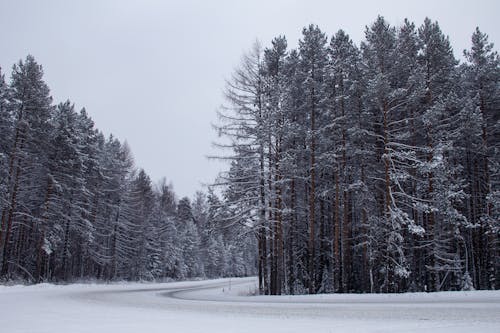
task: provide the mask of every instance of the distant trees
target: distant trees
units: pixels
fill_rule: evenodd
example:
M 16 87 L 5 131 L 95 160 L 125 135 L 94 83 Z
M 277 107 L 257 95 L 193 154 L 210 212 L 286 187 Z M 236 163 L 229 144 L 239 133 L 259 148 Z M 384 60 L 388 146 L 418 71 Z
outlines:
M 49 89 L 44 81 L 42 68 L 31 55 L 13 67 L 10 84 L 6 82 L 4 75 L 0 74 L 0 280 L 19 279 L 31 282 L 50 281 L 73 281 L 78 279 L 135 280 L 178 279 L 200 277 L 240 276 L 253 274 L 255 269 L 253 237 L 240 228 L 229 227 L 225 216 L 229 214 L 215 193 L 210 192 L 208 200 L 202 193 L 197 195 L 194 208 L 188 198 L 177 200 L 171 186 L 164 181 L 155 186 L 144 171 L 135 167 L 128 145 L 111 136 L 106 139 L 83 108 L 79 113 L 70 101 L 53 105 Z
M 243 62 L 227 85 L 227 102 L 221 110 L 220 134 L 228 138 L 230 143 L 224 147 L 233 153 L 223 157 L 232 160 L 230 170 L 220 178 L 219 184 L 225 187 L 222 206 L 226 206 L 227 220 L 252 227 L 258 242 L 259 287 L 262 294 L 338 292 L 376 292 L 427 291 L 498 288 L 499 268 L 499 237 L 498 126 L 500 117 L 499 58 L 484 34 L 477 30 L 473 33 L 471 50 L 465 52 L 467 62 L 460 65 L 454 57 L 448 38 L 442 33 L 438 24 L 428 19 L 418 28 L 407 20 L 398 28 L 390 26 L 381 16 L 366 29 L 366 39 L 358 48 L 344 31 L 337 32 L 328 44 L 326 35 L 313 25 L 305 27 L 297 50 L 288 50 L 285 38 L 281 36 L 273 40 L 269 48 L 256 47 L 243 58 Z

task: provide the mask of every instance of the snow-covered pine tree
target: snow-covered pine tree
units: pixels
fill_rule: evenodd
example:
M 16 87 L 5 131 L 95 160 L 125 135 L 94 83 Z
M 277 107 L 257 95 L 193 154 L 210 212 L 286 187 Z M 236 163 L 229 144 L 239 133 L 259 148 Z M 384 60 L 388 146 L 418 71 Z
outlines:
M 80 152 L 83 158 L 83 168 L 84 186 L 80 202 L 80 211 L 82 216 L 82 220 L 89 225 L 91 230 L 83 240 L 79 272 L 81 276 L 96 276 L 101 279 L 106 261 L 104 248 L 106 237 L 106 226 L 102 224 L 103 220 L 99 213 L 103 207 L 102 202 L 103 195 L 102 190 L 102 185 L 104 181 L 102 167 L 99 162 L 103 152 L 104 142 L 104 137 L 95 127 L 94 121 L 90 117 L 85 109 L 81 109 L 77 116 L 77 126 L 80 138 Z
M 302 124 L 302 130 L 306 131 L 308 139 L 306 144 L 306 148 L 308 155 L 309 168 L 307 169 L 308 187 L 308 238 L 307 287 L 310 294 L 316 293 L 320 285 L 323 278 L 323 272 L 324 266 L 319 264 L 317 233 L 318 229 L 317 224 L 317 212 L 319 201 L 316 185 L 318 181 L 318 176 L 317 171 L 322 170 L 323 166 L 317 164 L 317 158 L 320 154 L 319 148 L 321 148 L 320 137 L 322 123 L 320 121 L 324 117 L 325 109 L 325 73 L 327 62 L 327 50 L 326 48 L 327 40 L 326 36 L 317 26 L 311 25 L 302 30 L 302 38 L 299 42 L 299 52 L 300 56 L 299 75 L 302 82 L 303 103 L 300 110 L 305 113 L 307 123 Z
M 254 224 L 258 240 L 259 256 L 259 287 L 260 293 L 269 294 L 270 286 L 268 255 L 268 231 L 270 227 L 268 219 L 268 177 L 265 162 L 265 154 L 267 147 L 267 137 L 266 130 L 272 129 L 266 123 L 263 70 L 262 69 L 262 50 L 260 44 L 256 42 L 250 52 L 243 56 L 241 66 L 236 69 L 231 79 L 226 83 L 225 96 L 228 104 L 223 106 L 219 113 L 221 124 L 216 128 L 220 136 L 224 136 L 228 140 L 229 144 L 219 144 L 221 148 L 229 149 L 232 155 L 221 158 L 231 160 L 229 172 L 220 175 L 217 184 L 228 186 L 225 196 L 225 203 L 233 215 L 233 222 L 243 221 Z
M 271 223 L 270 262 L 270 293 L 274 295 L 281 294 L 284 284 L 285 279 L 284 262 L 283 217 L 283 182 L 282 149 L 285 126 L 285 116 L 284 103 L 286 90 L 285 62 L 287 45 L 286 38 L 280 36 L 272 40 L 272 47 L 264 50 L 264 61 L 263 65 L 264 81 L 265 113 L 266 121 L 267 144 L 268 194 L 269 220 Z
M 455 209 L 452 204 L 452 200 L 443 201 L 443 196 L 456 196 L 460 190 L 453 177 L 453 171 L 449 169 L 451 165 L 448 160 L 449 153 L 453 148 L 451 139 L 449 135 L 452 128 L 450 122 L 457 110 L 449 110 L 446 106 L 452 97 L 447 94 L 453 91 L 453 78 L 457 62 L 454 57 L 448 38 L 443 34 L 437 22 L 433 22 L 426 17 L 422 26 L 418 29 L 419 45 L 419 51 L 418 60 L 424 76 L 424 87 L 421 108 L 421 120 L 425 133 L 422 144 L 425 154 L 421 157 L 426 160 L 421 165 L 419 173 L 427 179 L 421 185 L 422 199 L 426 200 L 428 204 L 423 214 L 423 226 L 426 232 L 425 243 L 428 251 L 425 255 L 426 277 L 426 283 L 428 290 L 439 290 L 441 285 L 441 279 L 444 279 L 450 267 L 451 245 L 446 243 L 455 241 L 439 232 L 449 227 L 446 223 L 449 216 L 455 215 Z
M 286 91 L 283 108 L 284 114 L 281 172 L 283 180 L 282 184 L 284 201 L 282 215 L 284 223 L 284 230 L 286 261 L 286 292 L 291 294 L 300 293 L 307 289 L 308 277 L 307 269 L 308 255 L 307 251 L 308 233 L 307 216 L 308 188 L 307 176 L 309 168 L 308 153 L 306 149 L 308 140 L 307 133 L 308 124 L 307 115 L 302 109 L 303 105 L 302 87 L 301 64 L 300 53 L 296 50 L 291 50 L 286 58 L 284 69 L 286 82 L 285 87 Z
M 107 255 L 109 261 L 106 271 L 107 279 L 112 280 L 120 278 L 131 278 L 126 273 L 127 266 L 135 253 L 135 248 L 131 247 L 131 243 L 136 235 L 135 232 L 134 222 L 137 218 L 137 213 L 130 197 L 130 185 L 132 177 L 133 162 L 128 145 L 124 144 L 112 136 L 105 141 L 103 161 L 103 174 L 104 178 L 103 191 L 106 195 L 103 199 L 104 210 L 102 218 L 104 219 L 108 229 L 106 234 L 108 238 Z
M 13 66 L 11 84 L 10 104 L 13 115 L 13 139 L 9 152 L 8 175 L 9 179 L 7 204 L 3 208 L 1 225 L 4 231 L 4 235 L 0 242 L 0 248 L 2 264 L 0 276 L 8 276 L 19 272 L 23 277 L 31 278 L 25 274 L 30 271 L 21 267 L 18 261 L 21 257 L 19 250 L 23 250 L 29 242 L 30 233 L 34 232 L 36 227 L 36 219 L 46 191 L 44 178 L 46 174 L 48 145 L 51 128 L 49 121 L 52 110 L 50 93 L 48 87 L 43 80 L 43 70 L 31 55 L 24 60 Z
M 224 222 L 227 217 L 225 213 L 226 211 L 226 207 L 212 187 L 209 187 L 204 204 L 204 224 L 202 228 L 200 228 L 201 248 L 200 254 L 204 265 L 204 272 L 206 277 L 213 278 L 223 276 L 226 269 L 226 262 L 223 238 Z
M 498 53 L 493 50 L 494 45 L 488 41 L 488 36 L 477 28 L 472 36 L 472 43 L 471 50 L 464 52 L 467 59 L 465 71 L 466 80 L 465 84 L 467 93 L 480 117 L 481 136 L 479 142 L 471 142 L 467 147 L 466 153 L 468 157 L 466 167 L 468 177 L 469 211 L 467 215 L 472 228 L 471 242 L 471 252 L 474 270 L 472 279 L 477 287 L 493 289 L 499 288 L 500 271 L 498 258 L 500 218 L 500 160 L 499 156 L 500 148 L 500 111 L 500 90 L 499 86 L 500 76 L 500 59 Z M 465 141 L 470 137 L 464 136 Z
M 200 258 L 200 247 L 201 243 L 199 233 L 196 227 L 190 200 L 186 196 L 179 201 L 177 208 L 177 222 L 181 243 L 185 277 L 189 278 L 198 277 L 203 275 L 203 267 Z
M 5 214 L 7 214 L 7 206 L 9 202 L 8 198 L 9 188 L 9 154 L 12 146 L 13 132 L 12 134 L 13 126 L 13 120 L 12 113 L 10 109 L 9 100 L 10 88 L 5 81 L 5 77 L 0 68 L 0 216 L 2 216 L 0 222 L 0 249 L 2 248 L 4 232 L 3 233 L 4 227 Z
M 413 218 L 412 209 L 421 201 L 410 191 L 415 165 L 419 163 L 418 155 L 419 147 L 411 141 L 411 125 L 415 115 L 411 113 L 418 98 L 419 84 L 419 74 L 416 70 L 416 60 L 414 28 L 407 22 L 398 35 L 394 28 L 389 26 L 381 16 L 367 31 L 367 40 L 362 46 L 366 67 L 367 86 L 365 106 L 372 112 L 372 123 L 368 133 L 373 137 L 374 149 L 378 155 L 374 169 L 368 170 L 369 177 L 373 179 L 380 215 L 373 221 L 378 230 L 374 232 L 377 251 L 381 267 L 379 281 L 380 291 L 397 291 L 404 288 L 410 273 L 410 268 L 406 255 L 407 238 L 412 234 L 423 235 L 424 230 Z
M 157 239 L 160 247 L 154 251 L 160 251 L 161 278 L 180 278 L 178 267 L 182 262 L 181 240 L 179 239 L 177 227 L 175 220 L 176 214 L 176 205 L 175 194 L 173 193 L 172 186 L 167 184 L 164 178 L 159 184 L 156 193 L 156 205 L 152 217 L 153 224 L 157 230 Z
M 48 180 L 47 188 L 52 188 L 48 191 L 47 206 L 47 211 L 43 213 L 42 226 L 49 233 L 43 242 L 46 246 L 50 247 L 55 258 L 54 278 L 66 281 L 78 274 L 73 269 L 77 261 L 81 259 L 78 254 L 82 253 L 81 245 L 92 232 L 90 225 L 82 213 L 82 203 L 86 196 L 84 185 L 84 156 L 81 151 L 80 135 L 77 123 L 77 115 L 72 104 L 68 101 L 58 105 L 52 119 L 54 129 L 51 138 L 51 149 L 48 160 Z
M 350 282 L 354 282 L 351 262 L 354 255 L 352 239 L 352 229 L 359 226 L 352 213 L 357 207 L 353 207 L 354 201 L 351 185 L 359 175 L 356 171 L 357 164 L 353 164 L 358 155 L 351 138 L 357 116 L 361 110 L 359 85 L 360 73 L 360 52 L 349 37 L 343 30 L 339 30 L 331 39 L 329 47 L 328 82 L 328 107 L 329 111 L 325 119 L 326 132 L 322 135 L 327 139 L 322 143 L 327 145 L 321 158 L 330 168 L 323 171 L 325 175 L 323 182 L 324 186 L 323 193 L 329 193 L 328 197 L 332 207 L 332 218 L 334 222 L 326 233 L 333 242 L 325 251 L 331 255 L 330 269 L 327 270 L 329 277 L 325 282 L 325 291 L 332 290 L 345 291 L 351 289 Z
M 129 187 L 126 210 L 130 210 L 133 214 L 128 222 L 130 227 L 124 235 L 124 239 L 127 245 L 133 253 L 129 259 L 129 271 L 133 280 L 153 279 L 148 270 L 148 265 L 158 266 L 150 261 L 154 259 L 154 254 L 147 252 L 152 246 L 152 240 L 153 234 L 156 230 L 150 226 L 151 216 L 154 205 L 154 195 L 150 179 L 143 169 L 140 169 L 137 174 L 132 179 Z

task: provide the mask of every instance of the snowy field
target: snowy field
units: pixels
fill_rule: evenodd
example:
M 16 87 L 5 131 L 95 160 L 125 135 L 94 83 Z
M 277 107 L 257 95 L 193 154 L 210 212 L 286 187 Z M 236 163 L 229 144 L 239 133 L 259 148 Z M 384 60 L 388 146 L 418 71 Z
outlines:
M 284 296 L 246 296 L 257 287 L 255 278 L 154 284 L 134 283 L 105 285 L 83 284 L 57 286 L 45 284 L 30 286 L 0 286 L 0 315 L 1 331 L 10 333 L 25 332 L 69 333 L 86 332 L 98 333 L 159 332 L 273 332 L 350 332 L 500 332 L 500 291 L 423 293 L 405 294 Z

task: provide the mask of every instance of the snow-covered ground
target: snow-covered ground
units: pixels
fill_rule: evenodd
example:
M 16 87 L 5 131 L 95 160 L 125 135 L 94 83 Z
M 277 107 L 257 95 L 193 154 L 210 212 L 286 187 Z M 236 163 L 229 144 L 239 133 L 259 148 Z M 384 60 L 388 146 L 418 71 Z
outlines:
M 255 278 L 148 284 L 134 283 L 105 285 L 85 284 L 58 286 L 45 284 L 30 286 L 0 286 L 0 331 L 12 333 L 21 332 L 73 333 L 84 332 L 100 333 L 155 332 L 273 332 L 431 332 L 500 332 L 500 291 L 491 291 L 361 295 L 345 294 L 305 296 L 246 296 L 256 288 Z

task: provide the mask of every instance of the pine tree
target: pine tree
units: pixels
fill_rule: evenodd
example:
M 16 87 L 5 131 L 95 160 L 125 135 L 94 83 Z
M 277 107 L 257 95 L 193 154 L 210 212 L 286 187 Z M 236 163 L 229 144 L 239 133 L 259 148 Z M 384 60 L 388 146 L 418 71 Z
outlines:
M 33 218 L 36 214 L 35 210 L 40 206 L 45 190 L 42 186 L 30 186 L 34 179 L 38 179 L 37 185 L 44 184 L 41 180 L 46 173 L 47 149 L 49 135 L 51 128 L 49 123 L 50 115 L 52 110 L 49 89 L 43 80 L 43 71 L 32 56 L 28 56 L 24 62 L 21 61 L 13 67 L 10 99 L 10 103 L 14 117 L 13 124 L 13 139 L 9 154 L 8 178 L 9 177 L 8 201 L 2 212 L 1 225 L 4 230 L 4 236 L 0 243 L 0 250 L 2 254 L 2 266 L 0 275 L 6 276 L 12 273 L 11 268 L 16 256 L 15 251 L 21 247 L 26 246 L 26 225 L 34 226 Z M 26 220 L 30 217 L 30 221 Z
M 266 123 L 262 54 L 261 45 L 257 42 L 249 53 L 245 54 L 242 60 L 242 64 L 235 72 L 231 80 L 226 83 L 225 96 L 228 104 L 218 113 L 222 123 L 217 128 L 219 135 L 223 135 L 229 139 L 229 144 L 219 146 L 233 151 L 231 156 L 222 158 L 231 160 L 230 171 L 220 176 L 217 185 L 227 185 L 226 200 L 228 206 L 233 206 L 233 216 L 231 217 L 234 221 L 251 220 L 257 230 L 259 254 L 259 287 L 260 293 L 270 294 L 270 284 L 268 254 L 268 234 L 269 226 L 268 215 L 268 176 L 265 163 L 265 153 L 268 146 L 268 135 L 267 131 L 271 129 Z
M 84 108 L 77 114 L 76 124 L 79 133 L 80 151 L 82 158 L 82 169 L 84 181 L 84 185 L 80 201 L 80 209 L 82 220 L 88 225 L 91 232 L 87 232 L 86 237 L 82 239 L 82 252 L 79 271 L 81 275 L 87 276 L 95 274 L 101 279 L 106 261 L 105 255 L 104 244 L 106 239 L 105 235 L 107 231 L 100 214 L 103 200 L 102 187 L 104 180 L 102 167 L 100 164 L 100 158 L 103 154 L 104 138 L 95 127 L 95 124 Z
M 448 122 L 451 118 L 443 107 L 447 98 L 447 93 L 452 90 L 452 79 L 456 63 L 448 38 L 443 35 L 437 22 L 431 22 L 427 17 L 422 25 L 418 30 L 420 50 L 418 60 L 423 72 L 425 85 L 424 96 L 422 104 L 422 120 L 425 131 L 425 155 L 426 163 L 422 164 L 421 172 L 427 179 L 426 184 L 422 185 L 424 193 L 422 198 L 428 201 L 429 205 L 423 215 L 423 226 L 426 231 L 428 249 L 426 265 L 427 269 L 426 284 L 429 290 L 439 290 L 441 276 L 446 268 L 446 264 L 437 262 L 444 255 L 439 253 L 439 247 L 446 246 L 442 242 L 445 238 L 440 240 L 439 230 L 444 222 L 443 218 L 448 214 L 448 208 L 453 211 L 453 207 L 436 207 L 442 204 L 436 188 L 440 187 L 440 191 L 447 191 L 447 187 L 454 192 L 452 180 L 441 173 L 446 171 L 446 151 L 452 149 L 451 143 L 448 138 L 440 136 L 447 133 Z
M 401 210 L 401 201 L 406 199 L 402 191 L 402 187 L 399 183 L 406 178 L 405 170 L 400 167 L 405 156 L 400 151 L 403 146 L 402 140 L 405 134 L 403 126 L 405 120 L 401 118 L 400 108 L 405 104 L 406 92 L 403 87 L 398 86 L 395 72 L 397 36 L 394 28 L 389 26 L 385 20 L 379 16 L 373 25 L 366 32 L 367 43 L 362 44 L 363 56 L 367 65 L 366 72 L 368 83 L 365 106 L 371 111 L 371 126 L 368 130 L 373 139 L 374 149 L 377 155 L 371 170 L 368 170 L 370 176 L 377 179 L 375 183 L 378 215 L 373 221 L 377 229 L 374 233 L 378 259 L 382 267 L 381 274 L 376 280 L 383 282 L 379 285 L 382 291 L 396 291 L 399 284 L 409 275 L 404 249 L 403 229 L 405 225 L 413 224 L 407 213 Z
M 284 133 L 282 147 L 283 155 L 282 170 L 286 197 L 284 206 L 289 208 L 284 210 L 283 217 L 286 222 L 285 224 L 287 263 L 286 285 L 288 293 L 294 294 L 303 291 L 307 286 L 307 267 L 308 255 L 307 251 L 308 233 L 307 224 L 302 222 L 307 220 L 307 198 L 308 194 L 307 187 L 307 174 L 309 166 L 308 155 L 306 148 L 307 144 L 307 120 L 307 115 L 302 110 L 303 102 L 302 91 L 301 60 L 298 50 L 291 50 L 285 62 L 286 88 L 286 95 L 283 108 L 285 112 Z M 289 190 L 285 189 L 289 186 Z
M 89 232 L 90 225 L 81 213 L 81 203 L 85 194 L 84 185 L 84 157 L 80 149 L 80 135 L 77 124 L 77 114 L 69 101 L 59 104 L 53 118 L 54 130 L 51 145 L 53 147 L 49 157 L 47 189 L 51 188 L 47 196 L 47 210 L 42 217 L 45 225 L 41 226 L 48 231 L 51 236 L 49 241 L 56 257 L 56 265 L 55 269 L 57 278 L 67 281 L 72 275 L 73 261 L 77 259 L 76 252 L 80 252 L 77 248 L 80 242 Z
M 149 256 L 148 249 L 152 248 L 152 239 L 155 229 L 150 226 L 152 213 L 154 205 L 154 195 L 149 176 L 141 169 L 131 181 L 129 189 L 127 204 L 124 208 L 134 212 L 130 217 L 129 223 L 129 228 L 124 237 L 129 248 L 134 251 L 128 263 L 132 279 L 150 279 L 149 273 L 147 269 L 147 265 L 157 266 L 150 261 L 154 259 L 154 253 Z
M 4 217 L 6 213 L 7 206 L 9 202 L 8 198 L 9 188 L 9 154 L 12 144 L 13 135 L 12 131 L 13 127 L 13 119 L 9 104 L 10 96 L 10 89 L 6 83 L 0 67 L 0 210 L 2 218 L 0 226 L 0 248 L 3 243 Z
M 324 112 L 324 91 L 325 87 L 324 83 L 327 54 L 326 45 L 327 40 L 325 34 L 316 26 L 311 25 L 303 30 L 303 39 L 299 41 L 300 65 L 300 74 L 302 82 L 303 98 L 302 112 L 307 114 L 308 127 L 307 131 L 308 135 L 307 150 L 309 154 L 308 185 L 308 191 L 309 195 L 308 202 L 308 225 L 309 229 L 308 236 L 308 289 L 310 294 L 317 293 L 317 280 L 322 279 L 323 272 L 317 272 L 317 246 L 316 242 L 317 222 L 316 215 L 317 203 L 317 191 L 316 186 L 317 180 L 317 170 L 322 168 L 317 166 L 318 144 L 318 137 L 321 130 L 318 120 L 320 120 Z
M 473 257 L 477 258 L 474 262 L 474 284 L 482 288 L 498 288 L 499 271 L 498 254 L 498 235 L 500 215 L 500 179 L 498 175 L 500 167 L 498 154 L 499 148 L 500 124 L 499 108 L 500 94 L 498 84 L 500 77 L 500 60 L 497 52 L 493 50 L 493 44 L 488 42 L 488 36 L 477 28 L 472 36 L 472 46 L 470 51 L 464 51 L 468 62 L 465 69 L 467 94 L 475 107 L 473 111 L 478 110 L 479 123 L 481 127 L 480 139 L 475 142 L 469 142 L 466 153 L 468 157 L 468 162 L 466 166 L 468 176 L 468 191 L 470 203 L 469 221 L 473 227 L 472 236 L 473 242 L 472 247 Z M 464 135 L 464 139 L 469 141 L 469 137 Z
M 176 207 L 175 194 L 173 193 L 172 186 L 167 185 L 165 180 L 163 179 L 160 183 L 157 190 L 157 198 L 156 207 L 153 213 L 153 217 L 157 220 L 158 234 L 158 238 L 160 245 L 160 253 L 162 272 L 162 278 L 170 277 L 173 278 L 180 278 L 184 273 L 180 275 L 179 266 L 182 262 L 181 239 L 180 239 L 175 220 L 176 212 Z
M 270 250 L 271 254 L 270 285 L 270 293 L 274 295 L 281 294 L 284 280 L 283 219 L 283 188 L 282 149 L 285 127 L 285 113 L 284 108 L 286 78 L 285 77 L 285 62 L 287 43 L 285 37 L 277 37 L 272 42 L 272 48 L 264 50 L 264 62 L 263 66 L 264 80 L 264 92 L 266 111 L 266 126 L 272 129 L 267 129 L 267 141 L 268 196 L 269 216 L 269 220 L 271 223 L 271 235 Z
M 351 213 L 354 200 L 350 186 L 356 176 L 354 172 L 355 168 L 352 164 L 356 155 L 355 147 L 349 146 L 352 141 L 350 132 L 355 126 L 356 113 L 360 113 L 360 93 L 357 86 L 360 73 L 359 68 L 360 58 L 359 51 L 347 34 L 340 29 L 331 39 L 329 48 L 328 83 L 329 95 L 328 99 L 329 113 L 326 120 L 328 131 L 326 144 L 334 149 L 326 148 L 323 158 L 328 165 L 332 166 L 331 172 L 325 172 L 329 175 L 324 181 L 326 191 L 332 192 L 329 196 L 333 209 L 333 217 L 334 223 L 329 229 L 333 240 L 330 253 L 332 260 L 331 267 L 328 271 L 330 276 L 324 283 L 328 283 L 325 290 L 337 290 L 341 291 L 351 289 L 347 282 L 352 280 L 352 270 L 348 265 L 354 255 L 352 248 L 352 231 L 355 226 Z M 332 182 L 328 182 L 326 179 L 332 179 Z
M 131 173 L 133 166 L 133 162 L 127 145 L 123 145 L 111 135 L 105 143 L 103 167 L 105 183 L 103 185 L 103 191 L 106 195 L 104 202 L 105 213 L 103 217 L 108 228 L 109 240 L 107 248 L 107 255 L 109 259 L 109 265 L 107 269 L 107 278 L 110 280 L 121 278 L 130 277 L 123 274 L 134 254 L 136 249 L 130 245 L 137 234 L 133 234 L 135 230 L 134 226 L 134 222 L 137 218 L 137 214 L 130 194 Z
M 200 258 L 200 238 L 196 226 L 190 201 L 186 196 L 179 201 L 177 208 L 177 213 L 179 236 L 181 240 L 182 253 L 185 273 L 185 277 L 192 278 L 201 276 L 203 272 L 203 267 Z

